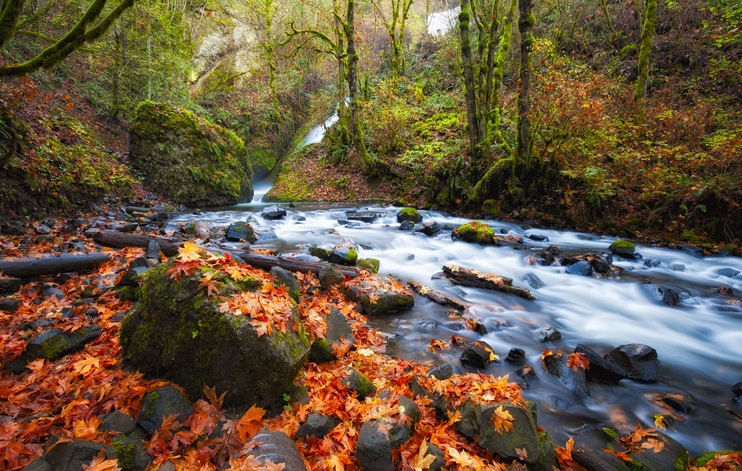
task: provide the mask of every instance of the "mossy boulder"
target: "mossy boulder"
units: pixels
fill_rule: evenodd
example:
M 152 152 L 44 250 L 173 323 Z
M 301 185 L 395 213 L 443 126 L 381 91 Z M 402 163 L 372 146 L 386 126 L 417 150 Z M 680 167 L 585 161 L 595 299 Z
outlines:
M 148 184 L 176 203 L 192 207 L 208 207 L 229 205 L 251 200 L 253 195 L 251 182 L 252 172 L 244 142 L 232 132 L 205 120 L 188 111 L 169 104 L 145 101 L 138 106 L 135 120 L 130 130 L 130 155 L 132 164 L 142 175 Z
M 390 276 L 383 277 L 375 276 L 369 277 L 359 277 L 346 282 L 345 291 L 349 299 L 359 304 L 363 309 L 364 314 L 376 315 L 399 312 L 407 310 L 414 306 L 414 298 L 409 289 L 404 286 L 396 279 Z
M 635 246 L 632 242 L 625 240 L 617 240 L 609 246 L 609 250 L 614 254 L 626 258 L 633 259 L 635 251 Z
M 494 231 L 490 226 L 482 222 L 476 221 L 471 221 L 473 222 L 463 224 L 457 228 L 455 234 L 460 239 L 469 242 L 476 242 L 482 244 L 491 244 L 494 237 Z
M 217 283 L 220 296 L 207 297 L 208 291 L 199 287 L 202 274 L 199 270 L 178 280 L 172 279 L 168 271 L 174 261 L 152 268 L 142 285 L 140 301 L 128 312 L 122 323 L 120 333 L 124 363 L 141 371 L 148 376 L 169 379 L 182 387 L 192 401 L 200 398 L 205 385 L 215 387 L 219 394 L 226 393 L 225 405 L 229 407 L 246 407 L 253 404 L 268 407 L 280 404 L 282 395 L 291 385 L 309 352 L 309 340 L 300 322 L 296 305 L 285 290 L 276 290 L 272 303 L 288 306 L 283 314 L 287 325 L 284 333 L 274 326 L 268 333 L 259 334 L 248 315 L 242 315 L 229 309 L 220 309 L 220 305 L 233 294 L 253 290 L 262 285 L 258 280 L 235 282 L 222 272 L 211 278 Z M 262 309 L 262 305 L 258 302 L 257 309 Z
M 415 223 L 422 222 L 423 218 L 417 209 L 410 207 L 404 207 L 398 211 L 397 216 L 397 222 L 401 223 L 405 221 L 410 221 Z

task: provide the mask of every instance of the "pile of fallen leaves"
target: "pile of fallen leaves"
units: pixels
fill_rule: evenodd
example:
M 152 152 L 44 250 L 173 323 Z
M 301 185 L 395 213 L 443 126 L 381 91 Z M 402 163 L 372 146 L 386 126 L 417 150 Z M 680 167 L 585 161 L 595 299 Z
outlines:
M 181 422 L 169 416 L 147 442 L 147 451 L 153 458 L 152 470 L 169 460 L 178 469 L 283 469 L 283 465 L 260 464 L 250 454 L 249 440 L 261 429 L 280 430 L 293 438 L 310 413 L 317 412 L 341 421 L 323 438 L 305 437 L 295 442 L 309 470 L 347 470 L 360 469 L 354 454 L 361 425 L 373 419 L 383 429 L 405 424 L 413 427 L 412 437 L 393 453 L 400 470 L 427 470 L 435 458 L 428 452 L 431 443 L 443 451 L 449 469 L 466 470 L 524 469 L 520 462 L 507 466 L 454 430 L 460 415 L 450 411 L 447 417 L 439 415 L 428 399 L 417 397 L 421 418 L 413 425 L 399 401 L 402 396 L 415 397 L 410 386 L 414 380 L 431 392 L 447 397 L 455 407 L 469 400 L 481 403 L 509 402 L 524 405 L 519 388 L 505 377 L 498 378 L 481 374 L 455 375 L 441 382 L 425 374 L 428 366 L 384 355 L 385 342 L 337 287 L 321 291 L 317 278 L 310 274 L 295 274 L 301 285 L 300 317 L 311 338 L 321 338 L 327 328 L 324 319 L 333 306 L 346 316 L 356 338 L 355 346 L 345 342 L 333 351 L 338 360 L 322 364 L 307 363 L 297 381 L 309 390 L 308 403 L 287 403 L 280 414 L 269 417 L 264 409 L 253 407 L 241 414 L 222 408 L 223 396 L 206 387 L 203 398 L 193 404 L 194 412 Z M 0 379 L 0 469 L 18 470 L 43 453 L 44 446 L 51 437 L 83 439 L 110 444 L 113 435 L 100 429 L 104 414 L 117 411 L 137 417 L 145 394 L 164 385 L 165 381 L 146 379 L 139 373 L 122 369 L 118 331 L 121 320 L 132 304 L 119 299 L 112 288 L 126 272 L 129 261 L 143 254 L 140 249 L 125 249 L 110 253 L 111 261 L 89 273 L 69 274 L 30 282 L 14 295 L 22 303 L 16 312 L 0 311 L 0 361 L 3 367 Z M 200 272 L 202 289 L 210 296 L 222 296 L 215 281 L 221 275 L 237 280 L 256 278 L 269 287 L 222 297 L 223 307 L 235 315 L 250 315 L 263 335 L 285 327 L 286 305 L 273 305 L 270 289 L 282 289 L 269 274 L 221 255 L 208 254 L 194 244 L 185 244 L 169 272 L 172 278 Z M 30 362 L 23 374 L 13 375 L 5 366 L 21 353 L 30 339 L 51 326 L 71 332 L 94 321 L 104 333 L 82 350 L 52 362 L 41 359 Z M 50 251 L 71 242 L 57 230 L 44 247 L 24 246 L 22 240 L 10 238 L 3 242 L 1 255 L 6 256 Z M 367 376 L 381 393 L 361 399 L 341 381 L 351 367 Z M 729 469 L 742 465 L 740 454 L 720 455 L 698 470 Z M 637 430 L 623 438 L 632 447 L 660 446 L 650 430 Z M 494 428 L 500 432 L 512 429 L 514 417 L 501 407 L 493 413 Z M 571 459 L 572 441 L 556 450 L 563 469 L 578 469 Z M 98 471 L 118 469 L 118 462 L 98 457 L 86 469 Z M 42 296 L 42 290 L 55 287 L 61 295 Z M 571 367 L 583 367 L 582 358 L 572 358 Z M 99 250 L 86 242 L 84 248 Z

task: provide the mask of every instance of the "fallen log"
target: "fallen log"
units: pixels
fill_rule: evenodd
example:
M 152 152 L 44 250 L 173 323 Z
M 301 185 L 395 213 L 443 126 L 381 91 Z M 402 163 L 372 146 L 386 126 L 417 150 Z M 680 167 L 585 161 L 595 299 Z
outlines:
M 105 253 L 76 254 L 64 254 L 39 258 L 5 259 L 0 261 L 0 273 L 6 276 L 20 278 L 31 278 L 43 275 L 48 275 L 61 273 L 83 271 L 92 269 L 97 265 L 104 263 L 110 260 L 110 255 Z
M 236 255 L 253 267 L 268 270 L 275 266 L 294 272 L 311 273 L 318 273 L 322 268 L 332 266 L 338 269 L 344 276 L 354 278 L 360 275 L 358 268 L 336 265 L 325 262 L 317 262 L 287 258 L 247 252 L 241 252 Z
M 465 286 L 502 291 L 508 293 L 513 294 L 530 300 L 534 300 L 537 298 L 526 288 L 514 286 L 511 278 L 504 277 L 467 268 L 452 264 L 447 264 L 443 266 L 443 277 L 455 284 Z
M 447 305 L 459 310 L 463 311 L 467 308 L 467 304 L 463 301 L 448 296 L 438 291 L 432 289 L 424 285 L 423 283 L 411 280 L 407 283 L 412 289 L 420 295 L 425 297 L 441 305 Z
M 94 230 L 87 234 L 97 243 L 109 247 L 117 248 L 132 247 L 141 247 L 146 248 L 152 240 L 157 242 L 160 246 L 164 254 L 169 257 L 177 254 L 179 249 L 185 241 L 181 239 L 162 237 L 148 236 L 140 234 L 127 233 L 111 230 Z

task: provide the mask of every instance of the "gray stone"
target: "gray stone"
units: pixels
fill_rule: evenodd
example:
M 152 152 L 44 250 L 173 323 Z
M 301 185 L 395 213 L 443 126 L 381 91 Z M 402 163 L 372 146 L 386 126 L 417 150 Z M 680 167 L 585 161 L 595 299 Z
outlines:
M 417 423 L 420 419 L 421 415 L 421 412 L 418 406 L 414 400 L 406 396 L 400 396 L 398 402 L 398 403 L 403 414 L 410 418 L 413 424 Z
M 321 439 L 341 422 L 339 418 L 325 416 L 316 412 L 308 414 L 304 423 L 299 428 L 296 435 L 296 439 L 303 438 L 310 436 Z
M 417 224 L 414 229 L 414 232 L 422 233 L 429 237 L 434 235 L 441 231 L 441 227 L 439 223 L 434 221 L 428 221 L 421 224 Z
M 115 411 L 105 415 L 100 426 L 100 430 L 104 431 L 117 432 L 121 434 L 128 434 L 134 432 L 138 421 L 134 418 L 128 415 L 118 411 Z
M 406 424 L 400 426 L 395 423 L 389 427 L 390 424 L 384 424 L 380 421 L 371 421 L 363 424 L 359 433 L 357 446 L 355 455 L 364 471 L 395 471 L 396 469 L 392 456 L 392 450 L 398 448 L 409 438 L 411 431 Z
M 161 247 L 155 240 L 151 240 L 147 247 L 146 254 L 146 258 L 151 259 L 159 260 L 160 256 L 162 252 Z
M 377 389 L 373 383 L 362 373 L 354 368 L 349 368 L 341 382 L 346 387 L 352 391 L 355 392 L 359 400 L 363 401 L 366 397 L 376 395 Z
M 610 272 L 611 268 L 612 256 L 610 262 L 605 258 L 601 255 L 594 254 L 588 257 L 590 264 L 594 271 L 601 274 L 605 274 Z
M 453 374 L 453 368 L 451 364 L 443 360 L 436 360 L 433 364 L 427 371 L 427 375 L 435 378 L 439 380 L 444 380 L 450 378 Z
M 284 218 L 287 214 L 287 213 L 284 207 L 279 205 L 273 205 L 263 209 L 261 212 L 261 216 L 266 219 L 271 220 L 278 220 Z
M 329 262 L 342 265 L 355 265 L 358 258 L 358 252 L 355 246 L 350 241 L 345 241 L 335 245 L 330 252 L 328 258 Z
M 247 222 L 236 222 L 229 225 L 225 233 L 225 239 L 230 242 L 239 242 L 244 241 L 250 243 L 254 243 L 257 239 L 254 231 L 251 225 Z
M 343 282 L 345 278 L 343 274 L 337 268 L 332 266 L 328 266 L 320 269 L 318 276 L 320 284 L 323 289 L 328 289 L 332 286 L 339 284 Z
M 149 270 L 149 266 L 137 266 L 128 270 L 121 279 L 118 284 L 119 287 L 126 286 L 135 287 L 139 287 L 143 279 L 143 277 Z
M 730 267 L 724 267 L 726 268 L 721 268 L 716 270 L 715 273 L 723 277 L 733 278 L 737 277 L 740 273 L 740 271 Z
M 460 357 L 461 362 L 466 365 L 479 369 L 486 368 L 493 360 L 494 355 L 495 357 L 494 351 L 490 345 L 483 341 L 477 341 L 466 347 Z
M 612 254 L 622 257 L 630 259 L 634 259 L 635 249 L 635 245 L 629 241 L 623 240 L 617 240 L 610 245 L 609 249 Z
M 270 274 L 276 278 L 280 284 L 285 286 L 290 296 L 297 302 L 299 303 L 301 287 L 297 278 L 293 273 L 283 268 L 275 266 L 270 269 Z
M 112 446 L 117 452 L 120 468 L 124 471 L 144 471 L 153 461 L 153 457 L 147 453 L 146 448 L 147 443 L 140 437 L 134 434 L 128 435 L 115 435 L 111 440 Z
M 18 292 L 23 284 L 23 280 L 18 278 L 10 277 L 6 277 L 4 278 L 0 278 L 0 293 L 14 293 Z
M 398 230 L 405 231 L 413 231 L 415 227 L 415 223 L 411 221 L 403 221 L 400 225 L 398 229 Z
M 585 276 L 591 276 L 593 273 L 593 269 L 591 265 L 588 261 L 583 260 L 575 263 L 567 267 L 567 273 L 576 275 Z
M 0 301 L 0 311 L 4 311 L 6 312 L 13 313 L 17 311 L 21 304 L 21 300 L 13 298 L 2 298 Z
M 551 326 L 546 329 L 540 331 L 539 333 L 541 342 L 552 342 L 557 341 L 561 339 L 561 334 L 555 327 Z
M 525 350 L 518 348 L 511 348 L 505 360 L 507 362 L 511 363 L 515 365 L 522 365 L 525 361 Z
M 573 352 L 582 354 L 589 363 L 590 367 L 585 375 L 592 380 L 615 384 L 626 377 L 626 371 L 624 368 L 609 362 L 592 349 L 582 344 L 578 344 Z
M 627 471 L 629 469 L 623 461 L 614 455 L 607 453 L 602 450 L 609 449 L 613 449 L 617 451 L 625 451 L 625 448 L 620 445 L 615 437 L 618 437 L 618 433 L 614 431 L 611 432 L 613 436 L 609 435 L 605 430 L 594 426 L 586 424 L 576 430 L 572 435 L 574 439 L 574 444 L 572 455 L 574 460 L 588 471 Z
M 414 306 L 414 297 L 410 291 L 403 287 L 400 287 L 400 283 L 390 275 L 373 281 L 356 279 L 346 284 L 347 288 L 346 293 L 349 299 L 360 304 L 363 308 L 364 314 L 376 315 L 399 312 L 409 309 Z
M 646 283 L 641 285 L 642 290 L 646 293 L 649 298 L 658 303 L 673 307 L 680 305 L 680 296 L 678 292 L 672 289 L 653 284 Z
M 356 340 L 352 330 L 345 316 L 336 307 L 330 306 L 330 314 L 325 317 L 327 329 L 324 339 L 318 339 L 313 342 L 309 356 L 309 360 L 316 363 L 322 363 L 336 360 L 337 359 L 333 352 L 333 348 L 340 346 L 342 342 L 346 342 L 350 345 L 355 345 Z
M 643 449 L 630 455 L 633 462 L 641 464 L 647 471 L 664 471 L 668 470 L 679 471 L 684 471 L 688 469 L 690 464 L 690 459 L 688 451 L 679 443 L 667 435 L 658 430 L 652 433 L 658 442 L 662 444 L 662 448 L 657 452 L 652 449 Z
M 385 214 L 380 212 L 372 211 L 346 211 L 346 218 L 351 221 L 359 221 L 367 223 L 372 223 L 381 217 L 385 216 Z
M 95 457 L 104 449 L 106 459 L 117 459 L 116 451 L 111 447 L 101 443 L 75 439 L 70 439 L 55 441 L 51 439 L 55 443 L 46 445 L 43 457 L 52 467 L 56 471 L 78 471 L 83 469 L 83 465 L 89 465 Z
M 57 328 L 53 328 L 40 333 L 29 342 L 23 354 L 8 364 L 8 368 L 13 372 L 17 374 L 23 371 L 28 363 L 37 358 L 43 358 L 50 361 L 54 361 L 80 349 L 85 345 L 100 336 L 102 332 L 101 328 L 96 324 L 89 324 L 74 331 L 66 332 Z
M 300 453 L 296 447 L 295 443 L 284 433 L 279 431 L 272 432 L 267 429 L 262 429 L 249 441 L 247 447 L 249 450 L 248 455 L 256 457 L 261 464 L 271 463 L 278 464 L 284 464 L 284 470 L 289 471 L 306 471 L 306 467 Z
M 162 425 L 164 418 L 170 415 L 176 415 L 178 421 L 183 421 L 194 412 L 191 402 L 182 394 L 171 385 L 168 385 L 149 392 L 144 397 L 142 403 L 142 407 L 138 421 L 138 425 L 150 435 L 154 434 Z
M 589 394 L 586 381 L 585 370 L 582 368 L 575 369 L 568 365 L 568 360 L 566 356 L 562 355 L 549 355 L 544 358 L 544 361 L 547 371 L 558 378 L 565 386 L 577 396 L 582 399 L 588 398 Z
M 658 360 L 657 353 L 655 349 L 646 345 L 640 344 L 626 344 L 618 347 L 610 351 L 605 357 L 606 360 L 622 368 L 627 372 L 626 377 L 640 382 L 651 383 L 657 382 L 659 378 L 658 369 Z

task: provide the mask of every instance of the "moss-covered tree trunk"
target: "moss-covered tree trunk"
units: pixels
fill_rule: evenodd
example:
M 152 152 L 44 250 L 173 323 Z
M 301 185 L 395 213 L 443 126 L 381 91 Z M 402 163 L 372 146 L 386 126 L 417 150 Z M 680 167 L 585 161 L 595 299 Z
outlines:
M 367 152 L 360 123 L 360 108 L 357 95 L 357 70 L 359 57 L 355 48 L 355 0 L 347 0 L 346 19 L 344 23 L 345 37 L 347 42 L 348 84 L 348 93 L 350 112 L 350 130 L 352 138 L 352 142 L 360 158 L 363 171 L 367 173 L 374 173 L 374 165 Z
M 473 157 L 479 157 L 479 137 L 478 132 L 479 128 L 477 120 L 477 105 L 471 42 L 470 24 L 471 20 L 471 4 L 470 0 L 461 0 L 461 10 L 459 14 L 460 49 L 462 65 L 462 74 L 464 81 L 464 86 L 465 100 L 467 112 L 467 121 L 470 147 L 470 151 Z
M 649 69 L 649 62 L 651 51 L 653 34 L 655 34 L 655 29 L 657 9 L 657 0 L 647 0 L 645 14 L 645 18 L 641 35 L 638 62 L 638 77 L 635 90 L 635 98 L 639 99 L 646 96 L 648 83 Z
M 531 125 L 530 121 L 531 107 L 531 99 L 530 95 L 531 81 L 531 71 L 530 56 L 533 46 L 533 39 L 532 30 L 535 23 L 535 17 L 532 10 L 533 9 L 532 0 L 520 0 L 519 5 L 520 14 L 519 23 L 519 28 L 521 39 L 520 86 L 518 100 L 518 139 L 516 152 L 519 160 L 530 167 L 531 145 Z

